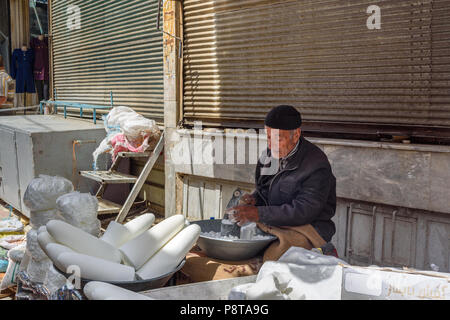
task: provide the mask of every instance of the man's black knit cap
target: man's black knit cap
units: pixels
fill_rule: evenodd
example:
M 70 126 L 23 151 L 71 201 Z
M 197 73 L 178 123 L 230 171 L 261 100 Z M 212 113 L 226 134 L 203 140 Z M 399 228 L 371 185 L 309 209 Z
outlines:
M 301 115 L 293 106 L 285 105 L 281 105 L 273 108 L 266 116 L 265 121 L 265 126 L 275 129 L 288 130 L 292 130 L 296 129 L 300 127 L 302 122 Z

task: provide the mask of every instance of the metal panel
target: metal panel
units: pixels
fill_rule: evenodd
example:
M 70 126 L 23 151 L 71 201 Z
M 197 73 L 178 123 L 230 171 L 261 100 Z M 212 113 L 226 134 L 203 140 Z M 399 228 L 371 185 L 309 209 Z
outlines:
M 184 120 L 188 123 L 198 120 L 229 126 L 244 122 L 260 126 L 266 113 L 275 105 L 287 103 L 298 107 L 306 121 L 333 122 L 351 122 L 435 126 L 450 126 L 450 113 L 448 87 L 450 76 L 450 25 L 448 21 L 450 0 L 387 0 L 383 1 L 361 0 L 352 1 L 336 0 L 309 1 L 305 0 L 244 0 L 240 1 L 220 0 L 184 0 Z M 375 4 L 381 7 L 381 30 L 369 30 L 366 25 L 368 7 Z
M 16 205 L 19 210 L 21 209 L 20 205 L 21 199 L 20 199 L 18 167 L 18 163 L 16 141 L 16 133 L 13 131 L 0 128 L 0 144 L 1 148 L 0 157 L 0 197 L 9 203 Z
M 67 101 L 77 101 L 98 105 L 110 105 L 110 91 L 112 91 L 115 105 L 126 105 L 145 116 L 154 119 L 160 123 L 163 123 L 163 49 L 162 32 L 155 29 L 158 13 L 158 0 L 123 0 L 107 1 L 77 0 L 71 1 L 53 0 L 50 7 L 51 17 L 53 87 L 56 91 L 56 99 Z M 70 30 L 67 26 L 69 5 L 77 5 L 80 10 L 81 23 L 79 29 Z M 73 115 L 79 115 L 78 109 Z M 85 112 L 86 117 L 91 114 Z

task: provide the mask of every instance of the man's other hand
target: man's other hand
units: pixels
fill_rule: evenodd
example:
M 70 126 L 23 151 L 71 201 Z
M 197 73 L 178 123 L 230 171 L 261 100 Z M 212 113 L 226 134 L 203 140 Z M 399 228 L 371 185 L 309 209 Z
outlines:
M 239 205 L 255 206 L 256 204 L 256 199 L 250 194 L 246 193 L 240 198 Z
M 259 221 L 259 217 L 257 207 L 248 205 L 243 205 L 245 206 L 237 206 L 233 208 L 232 208 L 227 212 L 232 216 L 232 220 L 236 221 L 237 225 L 240 226 L 248 222 L 257 222 Z

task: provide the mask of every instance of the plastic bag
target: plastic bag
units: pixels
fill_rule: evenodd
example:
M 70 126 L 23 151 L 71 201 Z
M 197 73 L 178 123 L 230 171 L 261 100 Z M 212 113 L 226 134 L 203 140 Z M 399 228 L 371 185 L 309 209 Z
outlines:
M 39 175 L 39 177 L 31 180 L 25 192 L 23 200 L 25 205 L 33 212 L 55 209 L 56 205 L 56 199 L 62 195 L 73 191 L 74 190 L 72 182 L 62 177 L 43 175 Z
M 138 138 L 140 136 L 147 133 L 148 134 L 159 136 L 160 132 L 158 127 L 155 121 L 151 119 L 148 119 L 139 114 L 132 109 L 128 107 L 123 106 L 119 106 L 114 108 L 107 114 L 105 126 L 107 131 L 111 128 L 117 129 L 118 128 L 130 139 Z
M 45 281 L 46 275 L 48 271 L 52 265 L 52 261 L 49 258 L 38 261 L 34 260 L 32 256 L 27 268 L 27 273 L 31 281 L 35 282 L 36 283 L 42 283 Z
M 67 279 L 59 272 L 55 269 L 53 265 L 51 265 L 47 272 L 44 282 L 44 286 L 48 289 L 49 293 L 52 294 L 65 285 L 66 285 Z
M 41 261 L 48 258 L 47 256 L 40 246 L 37 240 L 37 230 L 33 229 L 26 234 L 27 240 L 26 245 L 27 251 L 30 255 L 34 261 Z
M 60 214 L 66 222 L 91 234 L 95 236 L 98 236 L 100 232 L 100 222 L 97 218 L 98 212 L 98 201 L 96 197 L 88 193 L 81 193 L 76 191 L 60 196 L 56 201 L 58 210 Z
M 8 266 L 5 274 L 0 284 L 0 291 L 4 290 L 10 287 L 12 287 L 16 285 L 16 280 L 17 274 L 19 271 L 19 263 L 15 262 L 11 259 L 9 259 L 8 264 Z
M 144 117 L 128 107 L 120 106 L 112 109 L 104 119 L 105 130 L 107 131 L 108 135 L 100 144 L 93 154 L 95 171 L 97 168 L 97 161 L 98 157 L 101 153 L 110 152 L 114 160 L 118 152 L 124 151 L 141 152 L 154 149 L 160 137 L 160 131 L 155 121 Z
M 54 220 L 64 220 L 62 216 L 59 213 L 57 209 L 49 209 L 51 210 L 37 211 L 30 211 L 30 225 L 35 229 L 37 229 L 41 227 L 46 225 L 49 221 Z
M 25 241 L 26 237 L 25 235 L 11 235 L 7 236 L 0 238 L 0 247 L 4 248 L 8 250 L 14 249 L 16 247 L 20 245 Z
M 23 231 L 24 225 L 23 227 L 23 223 L 20 220 L 15 217 L 10 217 L 3 220 L 0 220 L 0 236 L 3 234 Z

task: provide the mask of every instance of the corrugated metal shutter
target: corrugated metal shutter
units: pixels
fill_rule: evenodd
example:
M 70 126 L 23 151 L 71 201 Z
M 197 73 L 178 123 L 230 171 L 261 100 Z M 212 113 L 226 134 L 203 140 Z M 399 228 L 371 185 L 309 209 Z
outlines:
M 271 107 L 281 104 L 291 104 L 299 108 L 306 121 L 324 122 L 394 124 L 434 126 L 450 126 L 450 26 L 448 22 L 450 5 L 448 0 L 407 1 L 403 0 L 382 1 L 376 0 L 243 0 L 239 1 L 219 0 L 204 1 L 184 0 L 184 119 L 188 124 L 196 120 L 228 126 L 261 125 L 264 117 Z M 366 23 L 369 16 L 367 10 L 370 5 L 378 5 L 381 9 L 381 30 L 369 30 Z
M 51 5 L 51 19 L 53 78 L 53 86 L 58 100 L 80 102 L 98 105 L 110 105 L 110 91 L 112 91 L 115 105 L 123 105 L 131 107 L 138 112 L 161 123 L 163 122 L 163 40 L 161 31 L 156 30 L 158 11 L 158 0 L 121 0 L 107 1 L 85 0 L 52 0 Z M 69 17 L 67 10 L 69 5 L 79 6 L 81 17 L 81 29 L 69 30 L 67 23 Z

